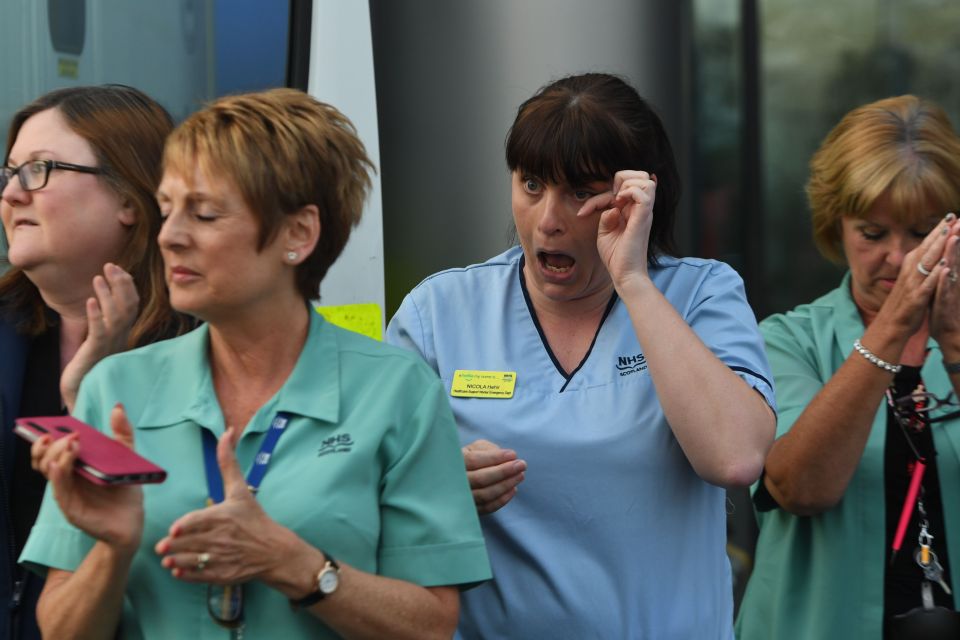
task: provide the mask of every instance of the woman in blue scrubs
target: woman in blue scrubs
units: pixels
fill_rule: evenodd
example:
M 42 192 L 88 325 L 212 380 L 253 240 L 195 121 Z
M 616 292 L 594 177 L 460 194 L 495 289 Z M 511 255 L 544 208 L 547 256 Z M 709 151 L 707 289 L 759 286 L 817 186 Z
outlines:
M 613 75 L 588 74 L 563 78 L 541 89 L 521 106 L 508 136 L 506 154 L 512 182 L 512 207 L 520 244 L 481 264 L 431 275 L 407 296 L 387 330 L 388 340 L 417 351 L 438 372 L 450 394 L 472 486 L 494 570 L 494 581 L 464 595 L 459 630 L 462 638 L 732 638 L 732 590 L 726 543 L 725 487 L 746 487 L 758 477 L 774 432 L 773 391 L 762 341 L 738 275 L 722 262 L 674 256 L 672 234 L 680 184 L 673 154 L 659 118 L 633 88 Z

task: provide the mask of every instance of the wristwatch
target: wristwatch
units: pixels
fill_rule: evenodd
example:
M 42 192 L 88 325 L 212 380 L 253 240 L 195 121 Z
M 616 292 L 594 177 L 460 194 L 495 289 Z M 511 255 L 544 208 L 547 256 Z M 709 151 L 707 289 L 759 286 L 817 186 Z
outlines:
M 304 597 L 296 600 L 290 600 L 291 606 L 295 609 L 306 607 L 313 605 L 335 592 L 339 585 L 339 579 L 340 573 L 339 566 L 332 556 L 328 552 L 323 552 L 327 562 L 318 574 L 316 579 L 317 589 L 311 593 Z

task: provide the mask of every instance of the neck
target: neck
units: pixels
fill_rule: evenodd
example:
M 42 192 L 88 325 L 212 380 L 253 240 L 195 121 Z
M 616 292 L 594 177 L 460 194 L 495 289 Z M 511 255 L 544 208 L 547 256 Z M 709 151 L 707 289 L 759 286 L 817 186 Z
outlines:
M 88 327 L 87 319 L 85 315 L 80 317 L 63 315 L 61 313 L 60 320 L 59 342 L 60 358 L 60 370 L 63 371 L 67 364 L 71 361 L 81 345 L 86 338 Z
M 553 299 L 545 295 L 534 287 L 527 287 L 528 294 L 533 308 L 541 322 L 546 318 L 579 322 L 593 318 L 599 320 L 606 308 L 614 292 L 612 281 L 607 284 L 578 298 L 559 300 Z
M 296 295 L 280 305 L 275 305 L 266 313 L 245 313 L 238 319 L 210 324 L 210 363 L 215 388 L 225 414 L 230 414 L 238 407 L 260 407 L 281 388 L 294 368 L 306 341 L 310 321 L 309 310 L 300 296 Z M 233 422 L 236 427 L 243 428 L 245 421 Z
M 59 315 L 65 321 L 69 320 L 86 322 L 86 300 L 95 295 L 92 286 L 92 276 L 86 288 L 70 288 L 64 291 L 62 288 L 37 286 L 44 303 Z

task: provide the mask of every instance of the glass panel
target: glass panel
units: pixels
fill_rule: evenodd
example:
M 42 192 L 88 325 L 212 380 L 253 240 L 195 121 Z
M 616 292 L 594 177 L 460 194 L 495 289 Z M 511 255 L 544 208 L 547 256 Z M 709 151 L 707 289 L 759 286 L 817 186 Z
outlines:
M 0 87 L 0 144 L 5 148 L 8 122 L 15 111 L 43 93 L 57 88 L 90 84 L 121 83 L 138 87 L 162 103 L 178 121 L 209 100 L 224 94 L 286 85 L 290 2 L 263 2 L 259 0 L 185 0 L 157 2 L 130 2 L 123 0 L 54 1 L 5 0 L 4 19 L 0 21 Z M 6 256 L 6 240 L 0 232 L 0 256 Z
M 764 274 L 767 311 L 782 311 L 808 301 L 836 286 L 843 270 L 826 262 L 814 247 L 804 190 L 810 158 L 825 135 L 847 111 L 862 104 L 888 96 L 912 93 L 939 103 L 948 112 L 955 126 L 960 122 L 960 85 L 951 81 L 960 70 L 960 43 L 955 36 L 960 19 L 960 3 L 943 0 L 768 0 L 760 3 L 761 58 L 765 233 L 767 262 Z
M 693 0 L 693 87 L 692 96 L 695 134 L 692 138 L 692 174 L 689 179 L 690 191 L 694 200 L 693 214 L 695 221 L 693 255 L 721 259 L 740 271 L 743 265 L 740 219 L 741 205 L 741 144 L 743 111 L 742 96 L 742 37 L 739 2 L 735 0 Z

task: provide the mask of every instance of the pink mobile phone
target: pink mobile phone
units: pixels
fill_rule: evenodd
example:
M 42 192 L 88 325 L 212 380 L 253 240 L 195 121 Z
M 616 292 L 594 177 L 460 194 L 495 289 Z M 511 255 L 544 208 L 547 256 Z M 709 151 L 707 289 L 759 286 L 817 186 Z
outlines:
M 27 417 L 15 419 L 14 432 L 31 443 L 46 435 L 56 440 L 77 433 L 79 448 L 75 469 L 78 474 L 97 484 L 108 485 L 155 483 L 163 482 L 167 476 L 165 471 L 126 446 L 94 428 L 70 416 L 51 416 L 47 417 Z

